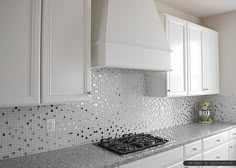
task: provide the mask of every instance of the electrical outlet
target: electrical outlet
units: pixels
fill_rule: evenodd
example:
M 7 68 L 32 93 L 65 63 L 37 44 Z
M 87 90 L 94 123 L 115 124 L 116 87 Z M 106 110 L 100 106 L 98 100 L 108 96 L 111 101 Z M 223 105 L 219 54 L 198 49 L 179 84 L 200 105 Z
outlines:
M 47 123 L 46 128 L 47 126 L 47 132 L 55 132 L 55 119 L 47 119 Z

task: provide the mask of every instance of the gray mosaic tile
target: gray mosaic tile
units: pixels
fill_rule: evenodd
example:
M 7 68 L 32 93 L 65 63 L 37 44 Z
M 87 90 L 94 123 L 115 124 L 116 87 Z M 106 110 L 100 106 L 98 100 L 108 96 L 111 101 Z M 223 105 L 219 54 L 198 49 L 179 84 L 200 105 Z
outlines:
M 164 98 L 151 98 L 145 96 L 146 88 L 145 71 L 132 70 L 110 69 L 101 69 L 92 71 L 92 99 L 88 102 L 81 102 L 76 104 L 54 105 L 47 105 L 27 107 L 20 107 L 0 108 L 0 159 L 11 158 L 43 152 L 99 141 L 100 138 L 119 136 L 126 133 L 135 132 L 139 133 L 188 123 L 194 121 L 194 107 L 201 97 Z M 46 133 L 46 119 L 56 119 L 56 131 L 51 133 Z

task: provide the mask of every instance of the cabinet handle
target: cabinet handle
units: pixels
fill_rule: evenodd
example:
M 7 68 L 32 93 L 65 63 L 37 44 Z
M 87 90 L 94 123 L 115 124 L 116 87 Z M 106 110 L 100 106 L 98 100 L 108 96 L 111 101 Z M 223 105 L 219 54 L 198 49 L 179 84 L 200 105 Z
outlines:
M 233 135 L 236 135 L 236 133 L 233 133 Z
M 193 148 L 194 151 L 197 151 L 197 148 Z
M 207 88 L 203 88 L 203 90 L 207 91 L 209 89 Z
M 91 95 L 91 91 L 88 91 L 87 94 L 90 95 Z
M 221 142 L 219 139 L 215 141 L 220 142 Z
M 169 90 L 166 91 L 170 92 L 170 88 Z
M 220 159 L 219 155 L 218 157 L 217 155 L 216 159 Z
M 233 149 L 233 146 L 230 146 L 230 149 Z

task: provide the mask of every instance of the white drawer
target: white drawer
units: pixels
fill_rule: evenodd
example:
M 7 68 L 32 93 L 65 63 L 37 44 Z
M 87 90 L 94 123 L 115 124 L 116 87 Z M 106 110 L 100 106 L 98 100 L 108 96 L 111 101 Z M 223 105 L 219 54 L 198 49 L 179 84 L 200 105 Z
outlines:
M 232 129 L 230 131 L 230 139 L 236 139 L 236 128 Z
M 202 140 L 201 140 L 185 145 L 184 146 L 184 158 L 188 158 L 201 152 L 202 152 Z
M 178 163 L 183 160 L 183 146 L 176 148 L 159 154 L 142 159 L 123 165 L 119 166 L 119 168 L 143 168 L 147 167 L 148 168 L 159 168 L 166 167 L 172 165 L 176 163 Z
M 224 144 L 218 147 L 203 153 L 203 159 L 206 160 L 228 160 L 229 156 L 228 158 L 228 154 L 229 144 L 227 143 Z
M 183 162 L 180 162 L 176 164 L 168 167 L 169 168 L 183 168 Z
M 228 131 L 221 133 L 204 139 L 203 140 L 203 147 L 204 151 L 208 150 L 209 149 L 217 146 L 223 143 L 228 141 L 229 139 L 229 132 Z

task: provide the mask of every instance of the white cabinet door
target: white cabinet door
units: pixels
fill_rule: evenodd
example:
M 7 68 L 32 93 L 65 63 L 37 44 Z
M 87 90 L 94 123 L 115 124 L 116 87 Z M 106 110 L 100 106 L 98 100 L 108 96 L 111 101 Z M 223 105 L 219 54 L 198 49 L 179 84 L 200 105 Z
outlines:
M 187 22 L 178 18 L 167 15 L 165 15 L 165 31 L 172 51 L 171 56 L 171 67 L 172 71 L 168 72 L 167 75 L 167 95 L 170 96 L 187 96 L 187 40 L 186 36 L 187 36 L 186 30 Z
M 188 66 L 189 81 L 188 79 L 189 87 L 189 95 L 201 95 L 203 94 L 202 83 L 202 61 L 203 53 L 202 55 L 203 36 L 203 32 L 204 28 L 203 27 L 192 23 L 188 23 Z
M 0 88 L 0 106 L 21 105 L 37 104 L 40 103 L 40 87 L 39 83 L 40 71 L 39 69 L 40 65 L 40 32 L 41 10 L 41 0 L 0 0 L 0 24 L 1 22 L 0 31 Z
M 88 94 L 90 90 L 90 48 L 91 18 L 91 0 L 48 0 L 43 2 L 43 17 L 42 34 L 43 32 L 42 41 L 42 103 L 49 103 L 72 102 L 83 100 L 87 100 L 89 98 Z
M 205 28 L 203 35 L 203 87 L 204 93 L 208 95 L 211 94 L 219 94 L 219 67 L 218 44 L 218 33 L 212 30 Z
M 134 162 L 119 166 L 119 168 L 146 168 L 161 168 L 170 166 L 175 164 L 178 163 L 183 160 L 183 146 L 176 148 L 159 154 L 142 159 L 138 160 Z
M 232 140 L 231 142 L 230 140 L 229 147 L 229 160 L 236 160 L 236 140 Z
M 206 152 L 204 152 L 203 157 L 204 160 L 228 160 L 229 156 L 228 158 L 228 152 L 229 146 L 228 142 L 226 143 Z

